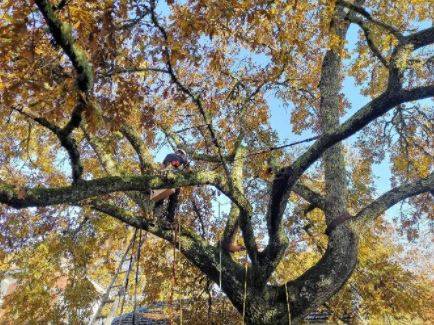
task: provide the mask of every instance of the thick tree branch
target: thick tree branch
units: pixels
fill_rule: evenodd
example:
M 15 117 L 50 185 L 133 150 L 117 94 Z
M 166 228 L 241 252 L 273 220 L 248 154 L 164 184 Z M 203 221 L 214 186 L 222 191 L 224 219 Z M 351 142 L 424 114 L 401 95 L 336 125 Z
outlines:
M 299 181 L 294 185 L 293 190 L 293 191 L 307 201 L 314 207 L 316 207 L 324 211 L 326 210 L 326 204 L 327 204 L 324 197 L 319 193 L 311 189 L 307 186 L 303 184 Z
M 95 210 L 104 213 L 113 217 L 124 223 L 136 228 L 147 230 L 155 226 L 149 223 L 146 219 L 134 216 L 125 210 L 121 209 L 117 206 L 110 204 L 105 201 L 98 199 L 93 199 L 89 202 L 85 202 L 85 204 L 77 204 L 80 206 L 84 206 L 89 205 Z M 155 228 L 154 232 L 158 231 L 161 229 Z
M 352 218 L 348 221 L 351 223 L 361 224 L 371 218 L 375 218 L 383 213 L 392 206 L 407 198 L 427 192 L 434 192 L 434 173 L 432 173 L 426 178 L 422 179 L 396 187 L 385 193 L 360 211 Z
M 218 248 L 211 246 L 203 239 L 193 231 L 182 226 L 180 231 L 176 237 L 171 230 L 166 230 L 141 218 L 135 217 L 126 211 L 118 207 L 99 200 L 92 200 L 89 205 L 97 211 L 102 212 L 119 220 L 138 228 L 143 229 L 169 242 L 177 248 L 179 248 L 184 255 L 192 263 L 208 276 L 213 282 L 218 283 L 220 274 L 222 277 L 222 285 L 224 292 L 232 292 L 231 300 L 238 305 L 242 304 L 243 295 L 242 294 L 244 270 L 242 266 L 234 261 L 227 255 L 221 256 L 221 266 Z M 222 269 L 219 273 L 220 265 Z
M 232 245 L 233 245 L 238 227 L 241 228 L 244 240 L 248 253 L 253 264 L 257 264 L 257 258 L 258 250 L 254 235 L 253 228 L 251 221 L 251 209 L 250 205 L 240 205 L 236 206 L 233 204 L 230 211 L 221 243 L 226 250 Z M 246 149 L 240 145 L 235 153 L 234 162 L 231 174 L 231 183 L 236 192 L 231 190 L 232 196 L 242 196 L 245 200 L 243 186 L 243 170 L 244 166 Z
M 413 45 L 413 49 L 415 50 L 420 48 L 434 43 L 434 27 L 431 27 L 415 33 L 404 37 L 403 44 L 404 45 L 408 44 L 412 44 Z
M 240 210 L 233 202 L 232 204 L 226 224 L 221 241 L 223 248 L 227 249 L 234 242 L 235 238 L 239 225 Z M 240 147 L 235 151 L 235 158 L 234 163 L 231 174 L 232 181 L 231 183 L 239 189 L 241 193 L 244 193 L 243 186 L 243 169 L 245 161 L 244 154 L 246 150 Z
M 282 168 L 278 173 L 273 181 L 271 197 L 268 214 L 271 219 L 270 236 L 271 244 L 276 237 L 281 225 L 281 219 L 283 215 L 290 192 L 295 183 L 308 167 L 320 157 L 328 148 L 354 134 L 360 130 L 378 117 L 383 115 L 396 106 L 403 103 L 422 99 L 434 96 L 434 85 L 415 88 L 408 90 L 404 89 L 394 92 L 386 92 L 373 100 L 362 108 L 349 119 L 335 130 L 327 134 L 322 135 L 316 142 L 289 167 Z
M 72 27 L 68 24 L 61 22 L 54 12 L 63 8 L 67 3 L 67 1 L 60 1 L 57 6 L 52 6 L 50 2 L 46 0 L 34 0 L 44 18 L 56 43 L 60 45 L 65 53 L 69 58 L 78 75 L 77 78 L 77 85 L 80 91 L 89 92 L 93 89 L 93 69 L 83 49 L 77 45 L 72 34 Z M 80 125 L 82 119 L 81 115 L 86 106 L 86 100 L 81 93 L 79 100 L 73 111 L 70 119 L 63 129 L 55 128 L 43 119 L 35 120 L 42 125 L 48 128 L 56 134 L 63 147 L 67 150 L 71 164 L 73 181 L 77 182 L 81 177 L 83 170 L 80 160 L 80 155 L 75 141 L 71 136 L 72 131 Z
M 354 216 L 351 216 L 347 211 L 326 228 L 326 233 L 330 236 L 332 231 L 333 231 L 339 226 L 343 224 L 347 224 L 354 226 L 363 226 L 368 221 L 377 217 L 383 213 L 388 209 L 401 201 L 413 196 L 424 193 L 434 191 L 434 172 L 426 178 L 399 186 L 383 194 L 377 199 L 364 208 Z
M 238 207 L 234 204 L 232 204 L 229 213 L 226 223 L 226 224 L 220 243 L 223 249 L 228 253 L 230 247 L 234 242 L 237 230 L 239 227 L 239 217 L 240 211 Z
M 140 176 L 119 176 L 105 177 L 86 181 L 84 180 L 74 185 L 56 188 L 44 188 L 40 187 L 32 188 L 17 188 L 8 184 L 0 183 L 0 202 L 15 208 L 40 207 L 61 204 L 67 204 L 76 203 L 82 200 L 108 194 L 115 192 L 146 191 L 151 189 L 172 188 L 176 188 L 186 186 L 194 186 L 210 184 L 217 186 L 224 186 L 224 181 L 220 175 L 213 172 L 171 172 L 156 174 L 151 174 Z
M 72 113 L 71 118 L 64 128 L 60 128 L 46 119 L 40 117 L 36 117 L 29 113 L 19 109 L 13 108 L 16 111 L 40 124 L 42 126 L 48 129 L 56 135 L 61 145 L 64 147 L 68 154 L 70 160 L 72 172 L 73 184 L 80 180 L 83 172 L 83 168 L 80 159 L 80 153 L 77 146 L 76 141 L 72 138 L 71 134 L 74 129 L 80 124 L 81 120 L 81 113 L 84 108 L 84 103 L 80 100 L 74 109 Z
M 54 12 L 54 9 L 48 0 L 34 0 L 43 15 L 54 39 L 62 48 L 71 61 L 78 74 L 77 82 L 79 89 L 85 92 L 90 91 L 93 86 L 93 69 L 91 64 L 87 58 L 85 52 L 76 43 L 72 33 L 71 27 L 69 24 L 63 23 L 58 19 Z

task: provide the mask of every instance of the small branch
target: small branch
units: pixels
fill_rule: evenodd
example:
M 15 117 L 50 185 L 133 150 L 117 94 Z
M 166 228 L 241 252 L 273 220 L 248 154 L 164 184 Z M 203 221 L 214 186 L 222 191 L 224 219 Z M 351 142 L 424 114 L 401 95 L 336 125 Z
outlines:
M 144 72 L 157 72 L 162 73 L 169 74 L 169 71 L 164 69 L 156 68 L 150 68 L 130 67 L 126 67 L 122 68 L 118 67 L 106 72 L 100 72 L 97 74 L 103 77 L 110 77 L 115 75 L 130 74 Z
M 59 4 L 53 5 L 53 10 L 55 11 L 59 11 L 63 9 L 71 0 L 61 0 L 57 3 Z
M 217 163 L 221 163 L 221 159 L 218 156 L 201 153 L 197 153 L 196 150 L 191 148 L 191 146 L 187 145 L 185 140 L 179 135 L 179 131 L 173 131 L 163 128 L 161 128 L 163 132 L 166 136 L 168 138 L 174 142 L 177 148 L 182 149 L 189 155 L 191 159 L 201 161 Z M 224 156 L 225 161 L 230 162 L 234 160 L 234 154 Z
M 77 145 L 75 141 L 71 136 L 72 131 L 77 127 L 78 127 L 81 121 L 81 113 L 84 108 L 84 103 L 80 101 L 76 106 L 73 111 L 71 118 L 64 128 L 60 128 L 46 119 L 40 117 L 36 117 L 29 113 L 19 109 L 12 108 L 21 114 L 33 120 L 38 123 L 42 126 L 48 129 L 56 135 L 62 147 L 64 147 L 68 154 L 71 164 L 73 184 L 80 180 L 83 172 L 83 167 L 80 160 L 80 153 L 78 149 Z
M 376 56 L 383 65 L 388 68 L 389 64 L 379 49 L 375 44 L 374 41 L 371 36 L 371 32 L 369 28 L 363 20 L 356 17 L 350 15 L 348 18 L 350 22 L 356 23 L 362 30 L 366 39 L 368 47 L 370 48 L 372 53 Z
M 226 174 L 229 179 L 230 177 L 230 172 L 223 155 L 223 150 L 219 143 L 217 135 L 212 125 L 212 122 L 205 110 L 202 104 L 201 99 L 197 96 L 186 86 L 180 81 L 176 74 L 174 70 L 171 62 L 168 38 L 168 34 L 164 28 L 159 22 L 157 16 L 155 12 L 156 6 L 156 0 L 151 0 L 151 6 L 150 11 L 151 15 L 151 19 L 153 23 L 157 28 L 160 32 L 166 45 L 163 48 L 163 54 L 165 58 L 167 69 L 173 83 L 176 84 L 181 91 L 188 96 L 198 109 L 207 126 L 209 132 L 211 136 L 211 140 L 217 149 L 219 156 Z
M 153 159 L 149 151 L 148 151 L 140 137 L 134 129 L 126 125 L 122 125 L 120 129 L 121 133 L 125 136 L 135 151 L 138 157 L 142 174 L 143 174 L 148 170 L 154 168 L 153 163 Z
M 385 29 L 391 33 L 400 40 L 403 37 L 400 31 L 395 27 L 389 24 L 383 22 L 371 16 L 371 14 L 362 7 L 351 3 L 344 0 L 337 0 L 337 4 L 347 8 L 353 11 L 354 12 L 359 14 L 365 18 L 369 21 Z

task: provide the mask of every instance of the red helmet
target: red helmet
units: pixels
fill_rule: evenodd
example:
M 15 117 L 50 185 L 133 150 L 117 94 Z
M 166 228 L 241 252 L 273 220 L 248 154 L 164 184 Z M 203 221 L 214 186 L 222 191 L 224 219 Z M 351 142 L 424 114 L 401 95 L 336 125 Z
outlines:
M 176 160 L 172 160 L 174 161 L 171 161 L 171 165 L 176 168 L 177 168 L 182 164 L 178 161 Z

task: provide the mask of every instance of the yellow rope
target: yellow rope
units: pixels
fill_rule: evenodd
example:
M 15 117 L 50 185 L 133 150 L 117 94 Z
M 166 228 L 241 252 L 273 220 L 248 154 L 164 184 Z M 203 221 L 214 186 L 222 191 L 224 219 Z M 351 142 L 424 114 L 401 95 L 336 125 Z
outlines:
M 246 249 L 245 264 L 245 270 L 244 285 L 244 289 L 243 306 L 243 324 L 245 324 L 245 319 L 246 307 L 247 289 L 247 277 L 248 267 L 247 260 L 248 254 L 247 256 L 247 251 Z
M 219 285 L 221 291 L 222 289 L 222 243 L 220 239 L 219 257 Z
M 173 250 L 172 272 L 172 282 L 169 300 L 170 306 L 170 324 L 174 324 L 174 306 L 173 308 L 174 302 L 174 291 L 176 283 L 176 243 L 174 243 Z M 175 240 L 176 242 L 176 228 L 174 228 L 172 232 L 174 242 Z
M 222 289 L 222 242 L 220 238 L 219 247 L 220 245 L 219 250 L 219 287 L 221 291 Z M 218 201 L 217 200 L 218 204 L 218 217 L 220 221 L 220 214 L 221 210 L 220 209 L 220 202 Z
M 285 287 L 286 301 L 287 305 L 288 319 L 288 325 L 291 325 L 291 318 L 290 307 L 288 293 L 287 288 L 287 284 L 285 281 Z
M 181 224 L 178 217 L 178 249 L 180 253 L 181 251 Z M 180 310 L 180 325 L 184 324 L 183 323 L 183 316 L 182 303 L 182 299 L 180 299 L 180 304 L 179 302 Z

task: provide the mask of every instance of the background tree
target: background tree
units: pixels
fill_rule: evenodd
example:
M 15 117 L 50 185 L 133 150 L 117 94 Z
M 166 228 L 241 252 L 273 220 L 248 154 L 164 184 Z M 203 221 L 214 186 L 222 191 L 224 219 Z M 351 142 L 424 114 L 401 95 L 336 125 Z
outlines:
M 24 290 L 13 299 L 43 295 L 46 302 L 53 298 L 47 290 L 58 272 L 69 272 L 64 305 L 51 308 L 49 314 L 30 309 L 27 317 L 79 320 L 89 316 L 89 305 L 96 296 L 88 279 L 114 270 L 114 251 L 124 247 L 128 232 L 124 226 L 109 220 L 105 215 L 155 235 L 178 248 L 187 260 L 212 282 L 222 278 L 222 290 L 248 323 L 288 323 L 288 315 L 297 322 L 310 311 L 326 304 L 346 283 L 357 266 L 360 234 L 380 248 L 381 223 L 378 218 L 390 207 L 406 199 L 415 212 L 397 220 L 395 226 L 407 231 L 410 238 L 417 236 L 417 227 L 431 216 L 434 179 L 432 172 L 432 112 L 426 99 L 434 96 L 432 49 L 434 27 L 424 27 L 434 11 L 432 1 L 219 1 L 198 1 L 157 3 L 153 1 L 5 1 L 1 5 L 0 45 L 1 147 L 0 190 L 3 264 L 31 272 L 36 264 L 39 272 L 26 277 L 28 292 Z M 276 131 L 270 127 L 270 93 L 289 105 L 293 132 L 305 135 L 315 134 L 315 142 L 303 150 L 283 151 Z M 179 231 L 167 228 L 149 200 L 150 189 L 184 188 L 178 203 Z M 166 145 L 186 149 L 192 160 L 191 172 L 161 172 L 152 156 Z M 390 157 L 394 188 L 377 197 L 372 172 L 373 164 L 383 162 Z M 342 92 L 342 79 L 349 75 L 354 77 L 370 100 L 360 107 L 350 107 Z M 224 249 L 239 230 L 249 258 L 246 270 L 240 259 Z M 232 205 L 223 220 L 212 213 L 217 193 L 222 193 Z M 353 54 L 345 48 L 348 30 L 353 23 L 360 29 L 360 39 Z M 300 272 L 278 273 L 301 267 L 297 260 L 309 246 L 318 249 Z M 357 133 L 360 137 L 350 139 L 346 147 L 344 141 Z M 406 270 L 398 267 L 395 271 L 405 276 Z M 40 264 L 49 255 L 57 257 Z

